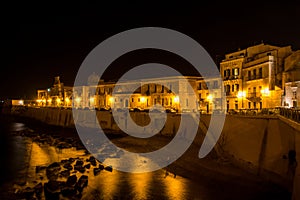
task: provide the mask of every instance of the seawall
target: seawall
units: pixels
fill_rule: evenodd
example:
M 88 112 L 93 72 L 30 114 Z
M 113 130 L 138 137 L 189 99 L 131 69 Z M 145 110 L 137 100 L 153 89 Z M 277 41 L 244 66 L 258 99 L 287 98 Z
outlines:
M 289 157 L 289 153 L 296 151 L 296 159 L 299 163 L 300 146 L 300 125 L 279 116 L 249 116 L 227 115 L 225 121 L 222 133 L 215 148 L 215 152 L 221 157 L 228 159 L 246 170 L 256 174 L 290 189 L 299 198 L 299 195 L 295 189 L 300 187 L 300 178 L 299 167 L 296 169 L 294 164 Z M 89 120 L 91 123 L 86 123 L 87 119 L 90 115 L 88 113 L 93 112 L 97 115 L 99 123 L 103 129 L 112 130 L 118 132 L 120 130 L 115 121 L 119 121 L 121 123 L 125 123 L 121 115 L 114 119 L 111 113 L 106 111 L 97 111 L 81 110 L 73 117 L 72 110 L 68 109 L 42 108 L 33 108 L 21 109 L 12 107 L 11 110 L 13 114 L 31 118 L 53 125 L 68 127 L 75 127 L 74 120 L 82 126 L 93 128 L 98 122 Z M 173 114 L 169 113 L 167 120 L 160 134 L 173 136 L 177 131 L 180 124 L 180 115 Z M 200 146 L 210 123 L 210 115 L 201 115 L 198 133 L 194 142 Z M 131 117 L 137 124 L 145 125 L 149 122 L 149 117 L 147 113 L 139 112 L 132 112 Z

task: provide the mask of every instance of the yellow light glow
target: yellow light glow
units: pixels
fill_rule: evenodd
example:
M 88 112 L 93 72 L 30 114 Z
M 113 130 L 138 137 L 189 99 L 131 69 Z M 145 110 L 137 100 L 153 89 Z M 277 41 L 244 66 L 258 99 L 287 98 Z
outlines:
M 70 100 L 67 96 L 65 99 L 66 103 L 69 103 L 70 101 Z
M 17 103 L 20 105 L 24 105 L 24 101 L 22 100 L 21 100 Z
M 60 98 L 57 98 L 56 101 L 58 103 L 62 102 L 61 101 Z
M 74 100 L 78 103 L 82 100 L 80 99 L 82 98 L 78 97 Z
M 141 97 L 140 101 L 141 99 L 141 103 L 143 103 L 147 100 L 146 99 L 145 97 Z
M 45 103 L 46 103 L 46 99 L 43 99 L 42 102 Z
M 40 99 L 35 100 L 39 103 L 43 100 Z
M 47 102 L 50 103 L 52 102 L 52 99 L 48 99 Z
M 246 96 L 246 92 L 244 91 L 239 91 L 237 97 L 240 98 L 245 97 Z
M 211 101 L 213 98 L 211 94 L 210 93 L 207 97 L 207 100 Z
M 94 97 L 91 97 L 90 100 L 90 102 L 94 102 L 95 98 L 94 100 Z
M 266 96 L 269 96 L 270 94 L 269 88 L 264 88 L 266 89 L 261 90 L 261 93 Z
M 109 102 L 113 103 L 114 102 L 114 98 L 113 97 L 109 97 Z
M 177 103 L 179 103 L 179 96 L 175 96 L 174 98 L 174 102 Z

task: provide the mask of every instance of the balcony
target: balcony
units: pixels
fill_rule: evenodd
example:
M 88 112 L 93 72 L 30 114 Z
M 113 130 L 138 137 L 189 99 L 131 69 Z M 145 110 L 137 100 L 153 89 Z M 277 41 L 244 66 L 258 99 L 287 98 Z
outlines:
M 250 101 L 255 102 L 260 102 L 261 100 L 261 96 L 262 96 L 261 92 L 251 92 L 253 93 L 248 93 L 246 98 Z
M 249 76 L 246 77 L 246 81 L 249 81 L 258 79 L 262 79 L 263 78 L 261 74 L 257 74 L 259 75 L 253 75 L 249 77 Z

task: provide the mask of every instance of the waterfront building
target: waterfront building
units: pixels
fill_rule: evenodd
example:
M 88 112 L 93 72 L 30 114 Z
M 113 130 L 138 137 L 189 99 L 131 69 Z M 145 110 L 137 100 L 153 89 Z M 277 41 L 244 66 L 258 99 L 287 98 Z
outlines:
M 284 59 L 292 53 L 291 46 L 279 47 L 262 43 L 248 48 L 231 53 L 225 55 L 225 59 L 220 64 L 220 71 L 223 79 L 227 102 L 227 110 L 234 109 L 252 109 L 273 108 L 277 106 L 281 106 L 282 102 L 283 89 L 284 89 L 282 82 L 282 76 L 284 69 Z
M 300 51 L 293 52 L 290 46 L 286 46 L 280 47 L 262 43 L 233 52 L 226 54 L 220 65 L 220 72 L 221 78 L 213 77 L 185 76 L 181 76 L 154 78 L 135 80 L 124 80 L 117 82 L 107 82 L 101 79 L 95 73 L 90 76 L 86 85 L 73 87 L 68 87 L 61 83 L 59 77 L 55 77 L 54 83 L 52 87 L 45 90 L 37 90 L 37 100 L 38 106 L 60 106 L 71 107 L 72 104 L 75 108 L 86 109 L 121 109 L 128 108 L 132 110 L 147 110 L 157 104 L 161 105 L 169 111 L 189 112 L 198 110 L 202 113 L 211 113 L 213 110 L 222 111 L 224 107 L 228 111 L 232 110 L 249 109 L 260 110 L 264 108 L 274 108 L 280 106 L 299 107 L 300 83 Z M 226 99 L 222 98 L 225 94 Z
M 298 50 L 285 59 L 284 71 L 283 76 L 283 83 L 285 87 L 284 93 L 284 97 L 283 106 L 288 107 L 293 107 L 295 108 L 300 107 L 300 56 L 300 50 Z

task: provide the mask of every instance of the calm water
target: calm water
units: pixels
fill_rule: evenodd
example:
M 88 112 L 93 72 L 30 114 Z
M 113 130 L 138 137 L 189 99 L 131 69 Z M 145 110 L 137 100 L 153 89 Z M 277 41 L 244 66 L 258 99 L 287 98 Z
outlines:
M 172 174 L 165 176 L 165 170 L 160 170 L 150 173 L 137 174 L 125 173 L 114 170 L 111 172 L 103 170 L 99 175 L 94 176 L 92 168 L 82 173 L 89 176 L 88 185 L 84 190 L 82 198 L 87 200 L 92 199 L 184 199 L 203 199 L 207 200 L 220 199 L 253 199 L 238 192 L 240 188 L 236 188 L 234 193 L 225 192 L 223 187 L 218 187 L 217 181 L 213 186 L 200 179 L 196 182 L 177 175 L 175 179 Z M 15 190 L 22 188 L 13 183 L 20 181 L 26 181 L 26 186 L 32 187 L 40 182 L 44 183 L 48 181 L 44 171 L 36 173 L 36 166 L 47 166 L 54 162 L 58 162 L 64 159 L 79 157 L 85 159 L 90 157 L 86 155 L 84 150 L 78 150 L 71 148 L 61 150 L 46 144 L 39 144 L 26 137 L 16 136 L 10 136 L 9 132 L 16 131 L 20 131 L 26 128 L 26 124 L 5 120 L 1 122 L 1 150 L 2 154 L 1 159 L 1 185 L 11 187 Z M 75 172 L 78 178 L 82 175 L 80 172 Z M 269 194 L 265 194 L 261 199 L 267 198 Z M 272 199 L 285 199 L 274 196 Z M 231 185 L 229 179 L 228 185 Z

